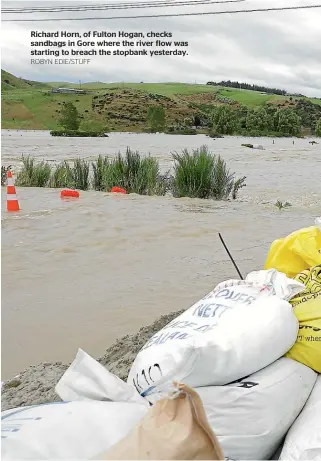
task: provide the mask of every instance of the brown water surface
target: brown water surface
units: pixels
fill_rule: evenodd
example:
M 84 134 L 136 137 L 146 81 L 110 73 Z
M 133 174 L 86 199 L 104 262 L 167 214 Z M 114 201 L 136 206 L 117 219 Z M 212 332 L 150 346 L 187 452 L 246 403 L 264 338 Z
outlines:
M 238 202 L 217 202 L 186 198 L 176 199 L 169 197 L 116 196 L 92 191 L 82 192 L 79 201 L 62 201 L 58 189 L 19 188 L 17 192 L 22 210 L 19 214 L 6 214 L 5 189 L 2 196 L 2 379 L 7 379 L 28 366 L 43 361 L 71 361 L 79 347 L 97 357 L 118 337 L 136 330 L 162 314 L 187 307 L 204 295 L 218 282 L 237 276 L 218 238 L 218 231 L 222 234 L 244 275 L 250 271 L 263 268 L 265 258 L 272 240 L 304 226 L 313 224 L 314 218 L 321 215 L 321 150 L 319 145 L 312 146 L 304 140 L 276 139 L 274 146 L 271 139 L 228 138 L 213 140 L 204 136 L 149 135 L 117 133 L 105 139 L 51 138 L 47 132 L 2 131 L 2 164 L 18 167 L 21 154 L 28 154 L 54 162 L 77 157 L 92 159 L 101 153 L 111 155 L 129 146 L 145 154 L 158 156 L 163 169 L 171 167 L 170 152 L 207 144 L 213 151 L 222 155 L 238 176 L 246 175 L 248 187 L 242 189 Z M 281 212 L 273 205 L 277 199 L 290 202 L 292 207 Z M 239 147 L 246 142 L 262 144 L 266 150 L 262 151 Z

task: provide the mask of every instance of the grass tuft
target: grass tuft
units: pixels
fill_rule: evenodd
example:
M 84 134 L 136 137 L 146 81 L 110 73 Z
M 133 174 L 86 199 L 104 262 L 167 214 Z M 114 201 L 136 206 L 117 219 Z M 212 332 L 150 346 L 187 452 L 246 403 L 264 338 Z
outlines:
M 89 172 L 90 168 L 89 163 L 85 161 L 80 159 L 75 159 L 71 167 L 68 162 L 65 161 L 55 167 L 52 173 L 51 178 L 49 183 L 49 187 L 58 188 L 68 188 L 73 189 L 88 190 L 90 185 L 89 176 Z
M 164 195 L 166 191 L 165 179 L 160 174 L 159 162 L 154 158 L 150 156 L 142 158 L 139 153 L 127 148 L 125 155 L 118 153 L 117 158 L 110 159 L 106 157 L 99 156 L 96 162 L 92 162 L 93 170 L 93 186 L 95 190 L 111 191 L 113 186 L 117 186 L 125 189 L 129 193 L 136 193 L 142 195 Z
M 275 204 L 276 207 L 280 210 L 287 208 L 292 206 L 291 203 L 287 202 L 283 202 L 279 200 L 277 200 L 277 202 Z
M 197 149 L 193 150 L 191 154 L 187 149 L 182 150 L 182 154 L 177 153 L 173 153 L 174 164 L 173 195 L 177 197 L 188 197 L 205 199 L 228 200 L 232 193 L 232 198 L 236 199 L 239 188 L 245 187 L 244 182 L 246 178 L 235 180 L 235 174 L 230 172 L 224 159 L 209 152 L 208 147 L 204 145 Z
M 11 165 L 7 167 L 6 167 L 2 165 L 1 168 L 1 186 L 6 186 L 7 182 L 7 174 L 10 169 L 11 169 Z
M 75 159 L 77 160 L 74 160 L 74 165 L 72 169 L 72 174 L 74 186 L 75 189 L 86 190 L 90 189 L 89 188 L 90 183 L 89 178 L 89 171 L 90 167 L 88 162 L 84 160 L 79 159 Z
M 36 164 L 35 159 L 30 157 L 31 156 L 26 157 L 22 156 L 22 161 L 23 165 L 21 170 L 17 173 L 16 185 L 22 187 L 47 187 L 50 180 L 52 168 L 48 163 L 43 161 Z

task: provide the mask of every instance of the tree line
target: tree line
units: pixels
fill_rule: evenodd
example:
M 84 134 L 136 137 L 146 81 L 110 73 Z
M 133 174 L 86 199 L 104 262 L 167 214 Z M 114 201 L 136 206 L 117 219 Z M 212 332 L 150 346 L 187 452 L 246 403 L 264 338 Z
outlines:
M 192 125 L 198 128 L 206 127 L 213 136 L 227 135 L 260 136 L 283 136 L 287 137 L 294 136 L 298 137 L 302 135 L 302 119 L 292 107 L 283 107 L 279 108 L 272 106 L 260 107 L 252 109 L 245 106 L 237 107 L 229 105 L 220 105 L 211 108 L 204 118 L 197 113 L 192 119 L 184 119 L 184 124 Z M 149 108 L 148 117 L 149 127 L 152 132 L 162 132 L 168 129 L 166 122 L 166 112 L 163 106 L 159 105 Z M 321 112 L 318 119 L 314 118 L 311 131 L 318 136 L 321 136 Z M 312 125 L 312 120 L 308 120 Z
M 298 137 L 302 135 L 302 119 L 292 107 L 286 107 L 276 108 L 272 106 L 260 107 L 252 109 L 245 107 L 235 107 L 228 105 L 221 105 L 214 108 L 211 113 L 212 128 L 214 133 L 222 135 L 231 135 L 235 134 L 247 136 L 296 136 Z M 312 132 L 318 136 L 321 136 L 321 117 L 315 121 Z
M 302 105 L 298 107 L 299 115 L 293 107 L 277 107 L 268 104 L 263 107 L 251 108 L 244 106 L 236 106 L 225 104 L 216 106 L 213 106 L 204 113 L 195 114 L 194 117 L 186 118 L 174 128 L 178 130 L 183 128 L 187 129 L 192 127 L 201 128 L 206 128 L 212 136 L 228 135 L 259 136 L 302 136 L 302 126 L 309 126 L 314 134 L 321 137 L 321 110 L 307 116 Z M 151 132 L 158 132 L 171 131 L 166 121 L 166 109 L 160 104 L 149 107 L 147 115 L 147 123 Z M 80 118 L 77 110 L 73 103 L 69 102 L 64 104 L 60 114 L 59 124 L 66 130 L 78 131 L 80 127 Z M 107 126 L 103 123 L 97 120 L 84 120 L 81 125 L 82 130 L 97 131 L 107 131 Z
M 270 94 L 282 95 L 286 95 L 288 93 L 284 90 L 283 90 L 275 88 L 271 88 L 254 84 L 244 83 L 245 82 L 232 81 L 228 80 L 228 81 L 215 82 L 211 81 L 207 82 L 207 85 L 220 86 L 228 87 L 233 88 L 250 90 L 255 91 L 262 92 Z

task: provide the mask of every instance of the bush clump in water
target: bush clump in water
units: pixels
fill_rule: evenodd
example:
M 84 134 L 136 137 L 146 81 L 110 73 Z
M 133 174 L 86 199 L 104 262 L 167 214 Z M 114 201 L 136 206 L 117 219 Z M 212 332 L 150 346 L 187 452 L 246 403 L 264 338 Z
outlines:
M 232 194 L 232 199 L 236 199 L 239 188 L 245 187 L 245 177 L 235 180 L 235 173 L 231 173 L 221 156 L 216 156 L 210 153 L 207 146 L 202 146 L 198 149 L 194 149 L 191 154 L 187 149 L 183 150 L 181 154 L 177 153 L 172 154 L 174 160 L 173 195 L 176 197 L 186 197 L 206 199 L 224 200 L 228 200 Z
M 279 200 L 277 200 L 277 202 L 275 204 L 276 207 L 280 210 L 288 208 L 292 206 L 291 203 L 287 202 L 283 202 Z
M 8 172 L 11 168 L 11 165 L 6 167 L 2 165 L 1 168 L 1 186 L 6 186 L 7 180 L 7 176 Z
M 17 173 L 16 185 L 22 187 L 47 187 L 50 180 L 52 168 L 48 163 L 43 161 L 36 164 L 35 159 L 30 157 L 31 156 L 26 157 L 22 156 L 22 162 L 23 164 L 21 170 Z
M 142 158 L 138 152 L 133 152 L 128 147 L 124 156 L 120 153 L 114 158 L 110 159 L 106 157 L 99 156 L 98 160 L 92 163 L 93 171 L 93 188 L 97 190 L 110 192 L 113 186 L 117 186 L 125 189 L 129 193 L 136 193 L 142 195 L 164 195 L 166 192 L 166 183 L 165 178 L 161 175 L 158 160 L 150 156 Z
M 176 153 L 172 154 L 174 162 L 174 175 L 170 175 L 169 171 L 161 174 L 158 160 L 150 156 L 142 158 L 138 152 L 134 152 L 128 147 L 125 154 L 118 153 L 116 157 L 109 158 L 100 155 L 96 161 L 92 162 L 92 175 L 89 162 L 78 158 L 70 162 L 65 161 L 55 166 L 51 166 L 43 161 L 35 165 L 35 158 L 22 157 L 23 166 L 17 177 L 17 185 L 27 187 L 41 187 L 64 188 L 87 190 L 91 188 L 97 191 L 103 191 L 110 192 L 114 186 L 122 187 L 129 193 L 136 193 L 142 195 L 164 195 L 170 191 L 174 197 L 185 197 L 222 200 L 236 199 L 240 189 L 246 186 L 245 181 L 246 177 L 235 179 L 235 174 L 230 172 L 225 162 L 220 156 L 216 156 L 209 152 L 207 146 L 202 146 L 191 153 L 185 148 L 181 154 Z M 2 179 L 5 180 L 5 172 L 2 168 Z
M 68 162 L 65 161 L 54 167 L 51 176 L 49 187 L 54 188 L 70 188 L 70 189 L 74 187 L 74 182 L 72 173 L 72 169 L 68 163 Z
M 49 132 L 51 136 L 60 137 L 108 137 L 108 135 L 103 131 L 92 131 L 86 130 L 88 131 L 68 130 L 54 130 Z
M 64 187 L 72 189 L 88 190 L 90 186 L 89 173 L 90 167 L 89 163 L 84 160 L 79 159 L 75 159 L 72 166 L 67 162 L 65 161 L 60 164 L 56 166 L 51 175 L 49 187 L 58 188 L 64 188 Z

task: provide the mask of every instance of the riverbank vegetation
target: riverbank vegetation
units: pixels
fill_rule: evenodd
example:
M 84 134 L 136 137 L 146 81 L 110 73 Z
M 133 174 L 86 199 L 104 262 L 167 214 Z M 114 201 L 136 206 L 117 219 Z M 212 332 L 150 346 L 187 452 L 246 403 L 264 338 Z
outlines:
M 17 78 L 4 71 L 2 78 L 3 83 L 2 106 L 2 128 L 7 129 L 48 129 L 61 135 L 61 131 L 106 133 L 114 131 L 139 132 L 162 132 L 174 134 L 187 134 L 204 133 L 217 136 L 232 135 L 255 136 L 299 136 L 318 135 L 317 124 L 321 117 L 321 99 L 288 94 L 281 90 L 236 82 L 209 82 L 209 84 L 159 83 L 122 83 L 106 84 L 99 82 L 81 84 L 86 93 L 76 94 L 53 93 L 52 89 L 59 86 L 75 88 L 74 84 L 62 83 L 43 84 Z
M 157 158 L 149 156 L 144 157 L 128 148 L 124 154 L 119 153 L 113 157 L 99 156 L 93 163 L 80 159 L 76 159 L 71 162 L 65 161 L 55 166 L 43 161 L 36 163 L 34 157 L 22 157 L 22 169 L 17 173 L 16 185 L 22 187 L 38 187 L 67 188 L 83 190 L 93 189 L 97 191 L 108 192 L 115 186 L 121 187 L 129 193 L 136 193 L 142 195 L 164 195 L 169 193 L 175 197 L 185 197 L 221 200 L 236 199 L 240 189 L 246 186 L 245 177 L 237 178 L 229 169 L 224 159 L 211 153 L 205 145 L 190 152 L 186 149 L 179 153 L 172 153 L 173 165 L 173 172 L 168 171 L 162 174 Z

